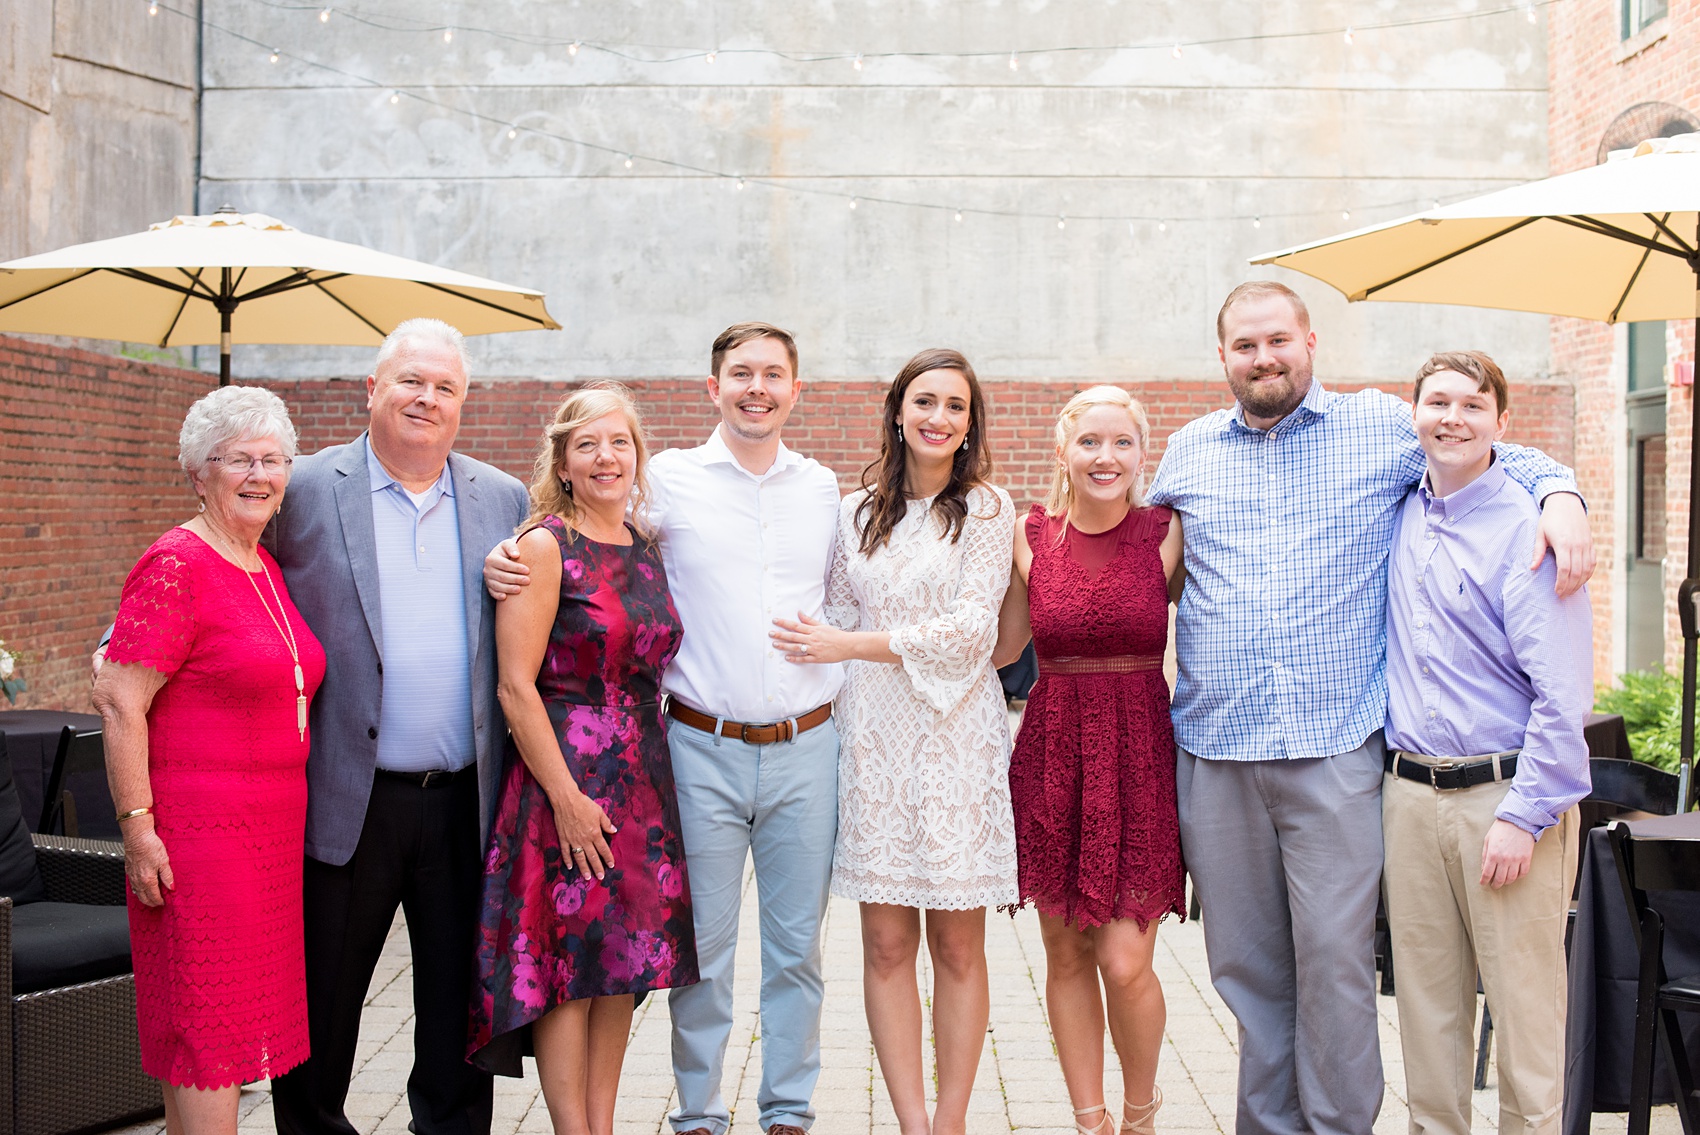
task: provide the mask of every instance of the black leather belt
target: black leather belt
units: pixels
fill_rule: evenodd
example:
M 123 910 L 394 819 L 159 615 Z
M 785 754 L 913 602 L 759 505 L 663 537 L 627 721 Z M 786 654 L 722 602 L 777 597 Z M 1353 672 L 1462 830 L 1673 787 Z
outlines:
M 457 770 L 445 770 L 439 769 L 419 771 L 401 771 L 376 768 L 376 775 L 386 778 L 401 781 L 422 788 L 446 787 L 463 777 L 475 775 L 476 763 Z
M 1399 750 L 1388 750 L 1384 765 L 1385 770 L 1401 778 L 1427 784 L 1437 790 L 1452 791 L 1464 789 L 1497 780 L 1508 781 L 1515 776 L 1519 750 L 1514 750 L 1469 761 L 1452 760 L 1429 764 L 1407 759 Z M 1500 776 L 1494 775 L 1497 763 Z

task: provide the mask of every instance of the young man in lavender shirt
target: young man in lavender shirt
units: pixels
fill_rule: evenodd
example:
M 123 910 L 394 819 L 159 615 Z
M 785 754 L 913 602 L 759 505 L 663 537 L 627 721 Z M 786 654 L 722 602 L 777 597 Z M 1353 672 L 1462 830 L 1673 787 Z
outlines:
M 1477 970 L 1499 1035 L 1499 1132 L 1557 1132 L 1561 1106 L 1566 1003 L 1564 929 L 1576 858 L 1577 803 L 1591 787 L 1582 721 L 1592 702 L 1591 614 L 1586 589 L 1559 597 L 1551 557 L 1533 574 L 1527 568 L 1541 514 L 1533 498 L 1494 462 L 1493 447 L 1509 420 L 1505 377 L 1488 355 L 1471 351 L 1437 354 L 1419 368 L 1412 414 L 1429 468 L 1400 511 L 1390 560 L 1387 655 L 1389 710 L 1383 807 L 1386 887 L 1412 1135 L 1469 1135 Z

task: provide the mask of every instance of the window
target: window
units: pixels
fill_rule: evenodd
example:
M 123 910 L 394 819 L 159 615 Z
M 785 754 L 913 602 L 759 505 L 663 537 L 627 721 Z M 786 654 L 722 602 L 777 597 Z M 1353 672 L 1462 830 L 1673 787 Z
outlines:
M 1628 392 L 1659 390 L 1663 387 L 1666 358 L 1665 322 L 1661 321 L 1629 323 L 1628 328 Z
M 1621 39 L 1627 40 L 1668 14 L 1668 0 L 1621 0 Z

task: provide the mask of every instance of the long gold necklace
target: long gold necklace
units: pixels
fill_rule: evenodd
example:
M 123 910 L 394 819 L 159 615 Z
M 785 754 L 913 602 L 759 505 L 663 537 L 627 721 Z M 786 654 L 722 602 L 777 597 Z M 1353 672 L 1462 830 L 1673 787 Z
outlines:
M 297 643 L 284 606 L 269 572 L 264 570 L 264 562 L 261 560 L 261 571 L 267 578 L 268 584 L 279 611 L 283 616 L 282 623 L 273 613 L 249 572 L 243 566 L 235 549 L 210 521 L 206 526 L 233 556 L 238 561 L 236 565 L 250 584 L 260 603 L 289 649 L 294 665 L 294 680 L 297 692 L 296 702 L 299 740 L 304 740 L 307 721 L 307 699 L 304 692 L 304 676 Z

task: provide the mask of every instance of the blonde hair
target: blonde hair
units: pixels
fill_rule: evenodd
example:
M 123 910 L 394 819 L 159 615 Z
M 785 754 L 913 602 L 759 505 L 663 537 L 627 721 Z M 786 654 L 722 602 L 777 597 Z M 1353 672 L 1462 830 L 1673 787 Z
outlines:
M 1055 428 L 1056 449 L 1065 450 L 1077 433 L 1080 419 L 1091 409 L 1100 406 L 1115 406 L 1124 409 L 1132 420 L 1142 453 L 1149 447 L 1149 421 L 1144 406 L 1125 389 L 1109 385 L 1098 385 L 1076 393 L 1065 405 L 1059 414 Z M 1067 468 L 1059 454 L 1050 490 L 1044 506 L 1047 514 L 1055 518 L 1067 514 L 1071 493 L 1071 485 Z M 1143 500 L 1144 472 L 1143 466 L 1127 494 L 1130 507 L 1139 507 Z
M 646 468 L 648 453 L 642 430 L 641 414 L 630 391 L 620 383 L 596 382 L 574 391 L 563 400 L 546 429 L 534 466 L 530 487 L 531 513 L 517 531 L 523 531 L 551 515 L 558 516 L 575 532 L 583 509 L 578 506 L 567 483 L 559 475 L 571 433 L 611 413 L 622 412 L 631 433 L 636 461 L 630 516 L 632 523 L 646 539 L 651 535 L 647 519 L 648 491 Z

